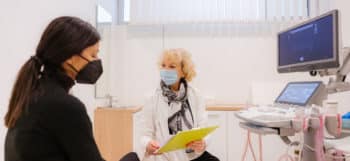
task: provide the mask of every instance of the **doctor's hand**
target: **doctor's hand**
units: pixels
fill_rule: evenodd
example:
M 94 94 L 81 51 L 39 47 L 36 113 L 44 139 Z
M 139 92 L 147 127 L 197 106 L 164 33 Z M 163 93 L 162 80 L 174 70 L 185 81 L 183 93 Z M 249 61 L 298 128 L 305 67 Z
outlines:
M 189 143 L 188 145 L 187 143 L 187 148 L 189 148 L 193 150 L 197 153 L 199 153 L 204 152 L 206 148 L 206 144 L 204 140 L 197 140 L 199 141 L 194 141 Z
M 146 150 L 149 155 L 159 155 L 161 154 L 157 153 L 156 152 L 160 147 L 159 143 L 157 141 L 153 140 L 151 140 L 147 145 Z

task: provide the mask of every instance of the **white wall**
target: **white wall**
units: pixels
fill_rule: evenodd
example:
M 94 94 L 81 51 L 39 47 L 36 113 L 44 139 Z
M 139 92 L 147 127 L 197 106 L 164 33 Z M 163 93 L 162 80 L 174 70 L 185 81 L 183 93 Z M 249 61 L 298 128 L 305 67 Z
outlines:
M 220 103 L 245 103 L 248 99 L 250 87 L 253 81 L 265 80 L 263 81 L 288 80 L 296 75 L 303 75 L 305 74 L 278 75 L 275 68 L 276 66 L 275 37 L 202 37 L 190 36 L 182 37 L 166 36 L 164 43 L 164 48 L 176 48 L 180 47 L 188 50 L 192 53 L 193 59 L 196 65 L 198 76 L 193 83 L 206 96 L 211 98 Z M 149 95 L 159 83 L 159 79 L 157 67 L 158 56 L 162 50 L 162 39 L 158 36 L 156 31 L 151 37 L 147 36 L 142 36 L 129 32 L 127 28 L 121 26 L 115 28 L 116 40 L 114 43 L 117 50 L 113 54 L 114 67 L 113 74 L 117 78 L 113 79 L 119 83 L 112 83 L 115 87 L 113 91 L 115 95 L 119 98 L 121 104 L 141 104 L 147 95 Z
M 339 9 L 340 13 L 341 33 L 340 31 L 342 38 L 342 45 L 345 46 L 350 47 L 350 18 L 349 20 L 350 14 L 350 1 L 346 0 L 334 0 L 333 4 L 332 5 L 334 8 Z M 350 111 L 350 92 L 347 92 L 343 93 L 335 94 L 331 96 L 330 95 L 331 99 L 335 99 L 339 101 L 340 105 L 340 111 L 344 112 L 347 111 L 347 112 Z M 347 80 L 349 81 L 350 79 L 348 78 Z
M 350 1 L 346 0 L 334 0 L 334 4 L 335 8 L 339 9 L 341 12 L 341 17 L 342 29 L 343 43 L 344 45 L 349 47 L 350 45 L 350 20 L 348 19 L 350 15 Z
M 193 85 L 200 89 L 203 95 L 217 103 L 243 103 L 250 102 L 257 99 L 252 97 L 251 86 L 257 84 L 270 84 L 263 89 L 275 92 L 279 91 L 270 88 L 278 88 L 286 82 L 296 80 L 319 80 L 319 77 L 313 78 L 306 73 L 278 74 L 276 70 L 277 63 L 276 56 L 276 40 L 275 36 L 229 36 L 205 34 L 203 35 L 179 35 L 174 31 L 170 31 L 166 26 L 164 30 L 160 27 L 148 28 L 141 31 L 137 28 L 119 26 L 113 28 L 112 36 L 114 48 L 111 59 L 113 63 L 111 66 L 111 74 L 113 82 L 111 83 L 113 95 L 117 97 L 120 105 L 129 105 L 142 104 L 147 96 L 151 94 L 159 82 L 159 78 L 157 68 L 157 63 L 158 57 L 163 48 L 175 48 L 179 47 L 187 49 L 191 52 L 198 71 L 198 77 L 194 80 Z M 339 8 L 341 13 L 342 33 L 344 45 L 350 45 L 350 32 L 349 27 L 350 21 L 346 19 L 350 14 L 348 5 L 349 1 L 343 0 L 337 0 L 332 3 L 332 8 Z M 349 102 L 344 102 L 350 93 L 346 92 L 345 94 L 337 94 L 330 97 L 332 98 L 337 97 L 340 101 L 341 105 L 343 109 Z M 162 32 L 164 32 L 164 41 L 162 41 Z M 271 103 L 273 98 L 267 97 Z M 266 91 L 267 95 L 271 95 Z
M 0 72 L 1 76 L 0 91 L 0 111 L 1 121 L 2 122 L 7 109 L 8 100 L 17 73 L 20 67 L 29 57 L 35 53 L 35 48 L 44 29 L 50 20 L 58 16 L 66 15 L 77 16 L 94 24 L 95 22 L 95 8 L 96 0 L 57 0 L 53 1 L 43 0 L 33 0 L 29 1 L 25 0 L 9 0 L 11 1 L 0 0 L 0 41 L 1 47 Z M 73 92 L 79 97 L 81 97 L 88 107 L 90 115 L 92 112 L 94 107 L 93 86 L 88 87 L 76 87 Z M 3 151 L 4 140 L 6 133 L 6 129 L 1 122 L 0 132 L 0 159 L 2 161 L 4 149 Z

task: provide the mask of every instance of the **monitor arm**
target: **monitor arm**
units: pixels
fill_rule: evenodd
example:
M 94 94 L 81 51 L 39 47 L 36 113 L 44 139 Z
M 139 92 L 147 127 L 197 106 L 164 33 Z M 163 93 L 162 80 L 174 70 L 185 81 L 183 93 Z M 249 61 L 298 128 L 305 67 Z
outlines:
M 335 78 L 330 78 L 326 88 L 329 95 L 330 94 L 341 92 L 350 91 L 350 83 L 346 82 L 345 81 L 347 74 L 350 73 L 350 47 L 344 47 L 342 50 L 342 51 L 344 58 L 342 65 L 337 69 L 336 70 L 332 69 L 328 69 L 322 70 L 317 71 L 320 76 L 328 76 L 335 75 Z
M 344 57 L 343 63 L 339 70 L 338 71 L 337 77 L 343 77 L 347 75 L 350 71 L 350 47 L 344 47 L 343 49 L 344 55 L 345 59 Z

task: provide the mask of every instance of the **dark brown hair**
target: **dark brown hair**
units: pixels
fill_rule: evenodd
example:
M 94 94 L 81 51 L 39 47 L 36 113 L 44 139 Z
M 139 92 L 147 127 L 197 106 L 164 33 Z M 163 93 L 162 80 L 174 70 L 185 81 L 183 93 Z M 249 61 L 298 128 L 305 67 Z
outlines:
M 17 76 L 12 92 L 7 113 L 5 117 L 5 124 L 8 128 L 13 127 L 24 109 L 32 98 L 34 93 L 38 86 L 42 67 L 46 68 L 47 66 L 61 68 L 62 63 L 74 55 L 79 54 L 86 48 L 95 44 L 100 40 L 100 36 L 95 28 L 90 24 L 76 17 L 63 16 L 65 17 L 59 17 L 53 20 L 47 27 L 42 35 L 39 43 L 37 47 L 35 55 L 30 58 L 21 68 Z

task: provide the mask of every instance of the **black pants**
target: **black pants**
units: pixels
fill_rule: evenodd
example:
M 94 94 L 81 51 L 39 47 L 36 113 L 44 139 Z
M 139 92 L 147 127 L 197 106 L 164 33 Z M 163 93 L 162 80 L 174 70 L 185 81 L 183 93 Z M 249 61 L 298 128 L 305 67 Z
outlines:
M 220 161 L 218 158 L 209 153 L 210 152 L 205 151 L 201 156 L 193 160 L 190 161 Z
M 131 152 L 127 154 L 120 159 L 120 161 L 140 161 L 136 153 L 135 152 Z
M 201 156 L 193 160 L 190 161 L 221 161 L 218 158 L 209 153 L 210 152 L 205 151 Z M 135 152 L 131 152 L 127 154 L 120 159 L 120 161 L 140 161 L 136 153 Z

